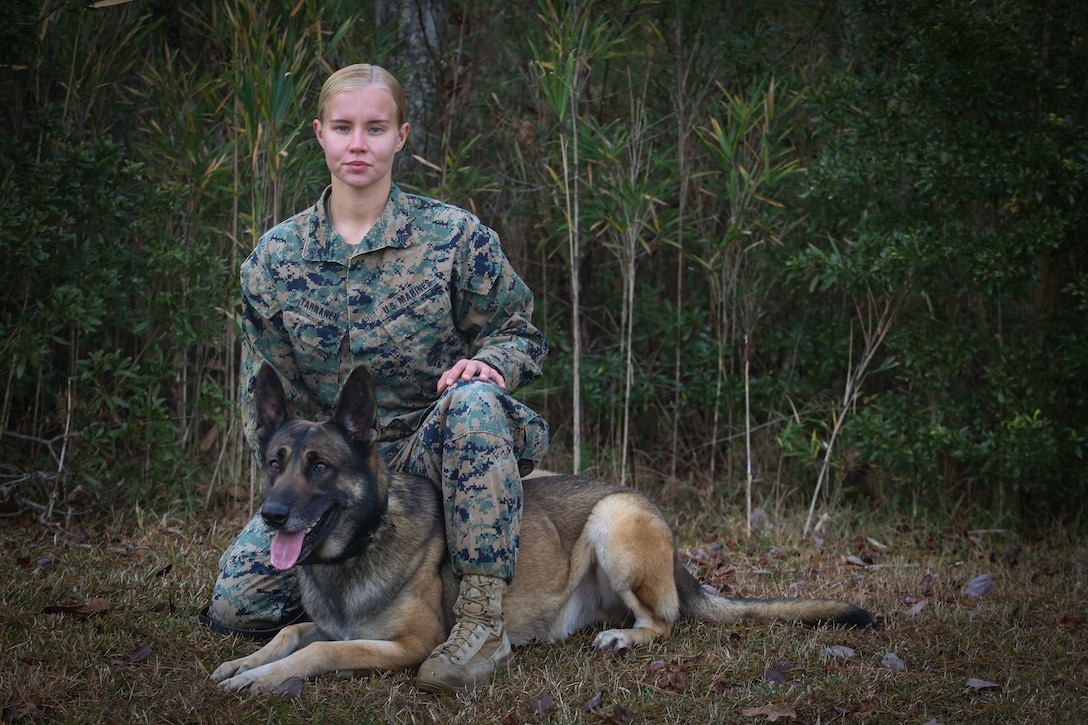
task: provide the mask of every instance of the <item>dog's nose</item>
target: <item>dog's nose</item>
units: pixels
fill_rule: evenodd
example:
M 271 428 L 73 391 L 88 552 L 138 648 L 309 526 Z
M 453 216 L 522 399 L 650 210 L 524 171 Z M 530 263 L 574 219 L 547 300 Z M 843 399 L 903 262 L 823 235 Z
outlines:
M 289 507 L 282 502 L 276 501 L 266 501 L 262 507 L 260 512 L 263 519 L 268 526 L 272 528 L 282 527 L 287 522 L 290 512 Z

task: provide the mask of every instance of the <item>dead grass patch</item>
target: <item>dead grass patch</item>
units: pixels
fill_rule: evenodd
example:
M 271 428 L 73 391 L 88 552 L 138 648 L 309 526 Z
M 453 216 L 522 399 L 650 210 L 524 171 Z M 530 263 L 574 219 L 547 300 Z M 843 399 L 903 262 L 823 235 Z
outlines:
M 751 539 L 743 538 L 738 513 L 678 514 L 681 543 L 698 575 L 730 594 L 741 596 L 799 595 L 848 598 L 876 612 L 881 627 L 871 632 L 800 628 L 786 625 L 725 627 L 682 622 L 669 640 L 619 658 L 592 651 L 588 632 L 560 644 L 523 647 L 490 687 L 453 698 L 417 693 L 408 674 L 378 674 L 347 681 L 329 677 L 306 683 L 297 698 L 224 694 L 207 679 L 217 664 L 252 650 L 254 643 L 216 635 L 198 626 L 194 617 L 209 595 L 218 556 L 245 518 L 237 509 L 143 520 L 142 525 L 48 526 L 22 519 L 7 520 L 0 535 L 0 570 L 6 585 L 0 593 L 0 698 L 5 722 L 251 723 L 255 722 L 542 723 L 768 722 L 985 723 L 1085 722 L 1088 718 L 1085 542 L 1056 531 L 1045 539 L 1023 541 L 1010 532 L 908 526 L 883 514 L 840 514 L 819 540 L 800 541 L 803 511 Z M 994 575 L 995 587 L 982 598 L 964 595 L 965 584 L 984 572 Z M 896 672 L 881 665 L 894 652 L 907 668 Z

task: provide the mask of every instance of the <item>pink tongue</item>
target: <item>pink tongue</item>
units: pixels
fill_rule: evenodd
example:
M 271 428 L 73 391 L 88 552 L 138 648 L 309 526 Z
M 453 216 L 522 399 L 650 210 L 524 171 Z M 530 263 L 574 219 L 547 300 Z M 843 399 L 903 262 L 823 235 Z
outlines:
M 275 533 L 270 546 L 270 557 L 272 565 L 278 569 L 285 570 L 295 565 L 301 553 L 305 531 L 291 532 L 280 531 Z

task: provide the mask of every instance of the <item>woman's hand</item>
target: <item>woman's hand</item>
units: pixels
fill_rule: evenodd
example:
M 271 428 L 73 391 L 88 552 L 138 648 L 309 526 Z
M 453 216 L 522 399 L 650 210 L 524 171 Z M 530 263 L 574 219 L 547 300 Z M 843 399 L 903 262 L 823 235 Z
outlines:
M 461 359 L 448 371 L 440 377 L 436 391 L 441 394 L 458 380 L 469 381 L 476 378 L 482 381 L 490 381 L 496 383 L 501 389 L 505 390 L 506 386 L 503 376 L 496 370 L 487 364 L 477 360 Z

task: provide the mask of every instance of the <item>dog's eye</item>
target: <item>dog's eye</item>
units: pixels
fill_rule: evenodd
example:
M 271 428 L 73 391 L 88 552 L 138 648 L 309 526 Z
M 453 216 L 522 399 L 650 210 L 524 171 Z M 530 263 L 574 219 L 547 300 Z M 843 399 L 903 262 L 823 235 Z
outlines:
M 274 471 L 280 470 L 280 462 L 276 459 L 271 459 L 268 463 L 268 469 Z
M 318 461 L 314 466 L 314 471 L 318 473 L 325 472 L 329 468 L 328 464 L 322 461 Z

